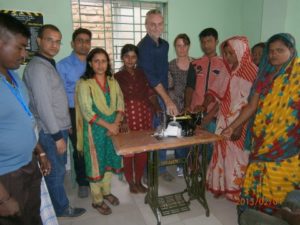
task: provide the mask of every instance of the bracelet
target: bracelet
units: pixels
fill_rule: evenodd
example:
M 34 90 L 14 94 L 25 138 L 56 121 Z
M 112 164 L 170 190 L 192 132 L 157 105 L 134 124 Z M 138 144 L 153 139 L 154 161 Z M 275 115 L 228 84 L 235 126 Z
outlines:
M 46 156 L 46 154 L 47 153 L 43 152 L 39 154 L 39 158 L 40 157 Z
M 7 198 L 0 200 L 0 205 L 2 205 L 6 203 L 6 202 L 10 200 L 11 196 L 9 195 Z

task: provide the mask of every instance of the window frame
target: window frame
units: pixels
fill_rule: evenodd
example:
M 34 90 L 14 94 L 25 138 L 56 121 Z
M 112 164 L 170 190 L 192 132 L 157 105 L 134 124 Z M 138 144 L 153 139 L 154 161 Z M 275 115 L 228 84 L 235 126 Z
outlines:
M 154 2 L 125 0 L 71 0 L 73 28 L 74 30 L 80 27 L 90 29 L 92 33 L 92 48 L 99 47 L 104 48 L 108 53 L 110 57 L 113 72 L 117 72 L 122 65 L 122 62 L 120 56 L 121 49 L 123 45 L 128 43 L 137 45 L 142 38 L 146 35 L 146 31 L 144 22 L 145 20 L 146 12 L 154 8 L 160 9 L 164 17 L 167 18 L 167 2 Z M 167 39 L 168 33 L 167 19 L 164 19 L 164 33 L 162 34 L 162 38 Z M 133 29 L 128 29 L 131 25 Z M 129 23 L 131 19 L 133 23 Z

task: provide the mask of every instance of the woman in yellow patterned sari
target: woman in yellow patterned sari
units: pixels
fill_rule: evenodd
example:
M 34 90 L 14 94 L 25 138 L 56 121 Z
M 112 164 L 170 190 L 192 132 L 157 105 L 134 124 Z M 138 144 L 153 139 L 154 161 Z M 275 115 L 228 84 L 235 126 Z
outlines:
M 300 141 L 300 60 L 297 56 L 295 45 L 295 39 L 289 34 L 285 33 L 281 33 L 273 36 L 268 40 L 266 48 L 258 74 L 258 78 L 253 88 L 253 93 L 249 103 L 243 110 L 240 115 L 222 134 L 229 138 L 234 130 L 241 124 L 248 120 L 253 115 L 255 115 L 252 130 L 252 149 L 240 199 L 239 209 L 243 211 L 247 208 L 254 208 L 265 212 L 271 214 L 279 207 L 288 192 L 300 188 L 300 163 L 299 159 Z
M 106 51 L 100 48 L 95 48 L 87 55 L 87 65 L 85 73 L 78 82 L 76 88 L 76 96 L 75 105 L 76 109 L 77 141 L 77 147 L 78 151 L 83 151 L 85 161 L 87 177 L 90 183 L 92 199 L 92 206 L 102 214 L 107 215 L 112 212 L 110 208 L 103 200 L 107 201 L 112 205 L 118 205 L 119 201 L 117 197 L 111 194 L 111 182 L 112 172 L 121 172 L 121 157 L 116 155 L 110 136 L 118 134 L 124 108 L 123 94 L 116 80 L 112 77 L 109 57 Z

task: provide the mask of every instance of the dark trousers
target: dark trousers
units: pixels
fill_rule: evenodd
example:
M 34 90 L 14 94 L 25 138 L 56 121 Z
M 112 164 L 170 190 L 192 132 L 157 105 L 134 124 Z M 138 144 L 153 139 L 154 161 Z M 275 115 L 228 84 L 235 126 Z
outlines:
M 28 164 L 13 172 L 0 176 L 0 181 L 6 189 L 10 195 L 12 197 L 18 202 L 20 209 L 20 216 L 4 217 L 0 217 L 0 225 L 41 225 L 42 223 L 40 215 L 41 194 L 40 190 L 41 180 L 41 174 L 36 161 L 35 157 L 33 157 L 32 161 Z
M 147 153 L 138 153 L 133 156 L 127 157 L 123 157 L 124 169 L 124 171 L 125 177 L 128 183 L 133 182 L 133 177 L 135 177 L 135 182 L 137 183 L 141 182 L 141 178 L 142 178 L 147 161 Z
M 70 134 L 69 135 L 74 151 L 73 153 L 74 165 L 76 176 L 76 180 L 79 186 L 89 186 L 89 183 L 86 178 L 85 168 L 85 164 L 83 154 L 78 154 L 77 147 L 77 142 L 76 123 L 76 116 L 75 109 L 73 108 L 69 108 L 70 115 L 71 119 L 72 129 L 72 133 Z

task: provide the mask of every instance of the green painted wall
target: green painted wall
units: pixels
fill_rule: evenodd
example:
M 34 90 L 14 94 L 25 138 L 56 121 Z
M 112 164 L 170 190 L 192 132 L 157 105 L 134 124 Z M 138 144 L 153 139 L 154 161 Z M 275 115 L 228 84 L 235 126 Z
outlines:
M 292 34 L 295 38 L 297 42 L 296 47 L 297 45 L 298 55 L 300 55 L 300 31 L 299 27 L 300 17 L 300 1 L 298 0 L 288 0 L 287 12 L 285 24 L 285 32 L 288 32 Z
M 296 46 L 299 53 L 300 49 L 300 29 L 296 28 L 299 27 L 300 15 L 299 13 L 300 9 L 300 0 L 264 0 L 263 6 L 262 21 L 262 30 L 261 39 L 265 41 L 271 36 L 277 33 L 283 32 L 287 32 L 292 34 L 295 37 L 297 44 Z
M 25 11 L 39 12 L 43 14 L 44 19 L 44 23 L 50 23 L 56 25 L 61 31 L 63 35 L 62 44 L 60 52 L 56 58 L 58 59 L 63 57 L 68 54 L 69 54 L 70 50 L 70 44 L 71 36 L 73 31 L 72 27 L 71 6 L 71 0 L 0 0 L 0 9 L 14 10 Z
M 168 7 L 169 14 L 168 18 L 169 36 L 170 47 L 170 59 L 175 57 L 175 52 L 172 43 L 177 34 L 185 32 L 190 36 L 192 45 L 190 51 L 190 55 L 194 57 L 198 57 L 202 55 L 200 48 L 198 35 L 202 29 L 209 27 L 213 27 L 217 29 L 219 33 L 219 40 L 221 41 L 235 34 L 241 34 L 242 30 L 241 15 L 242 17 L 242 1 L 238 0 L 183 0 L 168 0 Z
M 276 33 L 283 32 L 285 31 L 285 23 L 287 12 L 287 0 L 264 0 L 263 11 L 262 29 L 262 33 L 261 38 L 266 41 L 269 37 Z
M 300 29 L 296 29 L 300 20 L 300 0 L 149 0 L 151 1 L 168 2 L 168 26 L 170 47 L 169 58 L 171 59 L 175 57 L 175 52 L 172 43 L 177 34 L 184 32 L 188 34 L 191 39 L 192 45 L 190 51 L 190 55 L 194 57 L 198 57 L 202 55 L 199 44 L 198 35 L 201 30 L 207 27 L 215 27 L 219 32 L 219 40 L 222 41 L 227 38 L 234 35 L 246 35 L 249 39 L 251 46 L 257 42 L 266 40 L 271 35 L 278 32 L 289 32 L 295 35 L 296 39 L 300 41 Z M 69 54 L 71 50 L 70 43 L 72 31 L 71 0 L 0 0 L 0 9 L 8 9 L 38 12 L 44 14 L 44 23 L 53 23 L 59 27 L 63 35 L 63 44 L 60 52 L 56 58 L 58 60 Z
M 248 37 L 251 46 L 261 41 L 262 24 L 263 6 L 263 0 L 245 0 L 243 1 L 242 16 L 242 34 Z
M 202 55 L 199 45 L 198 34 L 203 29 L 210 26 L 214 27 L 220 32 L 220 40 L 236 34 L 242 34 L 242 22 L 240 18 L 242 17 L 242 5 L 243 1 L 239 0 L 173 0 L 155 0 L 162 2 L 168 2 L 168 11 L 169 37 L 168 35 L 169 42 L 172 43 L 177 34 L 184 32 L 190 36 L 192 43 L 191 52 L 191 56 L 198 57 Z M 63 44 L 60 52 L 56 59 L 59 59 L 68 54 L 71 49 L 69 43 L 71 38 L 72 28 L 71 9 L 69 0 L 54 0 L 50 1 L 32 0 L 21 1 L 19 0 L 0 0 L 0 8 L 30 11 L 43 13 L 45 23 L 52 23 L 56 25 L 61 29 L 63 36 Z M 170 53 L 170 59 L 176 57 L 171 43 Z
M 73 30 L 72 27 L 71 6 L 71 2 L 68 0 L 0 0 L 0 9 L 14 10 L 21 11 L 39 12 L 43 14 L 44 24 L 50 23 L 56 25 L 61 31 L 63 36 L 61 49 L 59 53 L 55 58 L 58 60 L 64 57 L 70 53 L 71 49 L 70 42 Z M 19 69 L 19 74 L 21 75 L 23 74 L 24 66 Z

